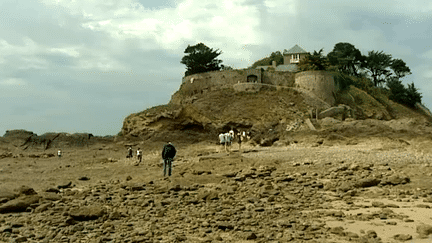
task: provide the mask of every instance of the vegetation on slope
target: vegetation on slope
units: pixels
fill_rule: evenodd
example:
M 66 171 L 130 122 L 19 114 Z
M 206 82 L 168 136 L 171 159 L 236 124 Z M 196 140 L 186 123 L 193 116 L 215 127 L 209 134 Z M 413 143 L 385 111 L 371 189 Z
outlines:
M 355 46 L 349 43 L 340 42 L 336 44 L 331 52 L 327 56 L 323 55 L 323 49 L 316 51 L 302 59 L 298 65 L 299 71 L 318 70 L 326 70 L 332 72 L 335 78 L 336 83 L 342 91 L 352 85 L 365 91 L 376 99 L 383 95 L 395 102 L 414 108 L 417 102 L 421 103 L 422 95 L 412 82 L 406 86 L 402 84 L 402 78 L 412 73 L 411 70 L 402 59 L 393 58 L 391 54 L 384 53 L 383 51 L 369 51 L 367 55 L 363 55 Z M 272 61 L 276 61 L 278 65 L 283 64 L 283 56 L 280 51 L 275 51 L 270 56 L 257 61 L 250 67 L 253 68 L 263 65 L 271 65 Z

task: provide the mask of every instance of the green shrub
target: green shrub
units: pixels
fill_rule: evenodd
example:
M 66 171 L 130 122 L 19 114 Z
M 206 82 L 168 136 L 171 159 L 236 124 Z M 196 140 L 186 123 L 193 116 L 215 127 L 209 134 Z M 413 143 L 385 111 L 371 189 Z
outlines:
M 389 99 L 390 99 L 398 103 L 399 103 L 403 104 L 407 99 L 407 90 L 400 80 L 396 78 L 392 79 L 389 79 L 386 84 L 389 89 L 390 94 L 389 95 Z
M 340 91 L 343 91 L 348 89 L 350 85 L 354 84 L 353 77 L 350 76 L 339 72 L 332 72 L 334 79 L 336 85 L 338 86 Z
M 410 84 L 408 84 L 407 93 L 406 91 L 407 98 L 405 102 L 404 103 L 409 106 L 411 107 L 415 107 L 415 105 L 417 102 L 421 103 L 421 101 L 422 95 L 419 93 L 417 88 L 415 87 L 413 82 Z

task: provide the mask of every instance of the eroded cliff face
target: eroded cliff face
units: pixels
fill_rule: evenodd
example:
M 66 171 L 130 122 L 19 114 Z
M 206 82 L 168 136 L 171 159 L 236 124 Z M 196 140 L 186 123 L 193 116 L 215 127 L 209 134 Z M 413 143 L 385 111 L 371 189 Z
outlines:
M 271 133 L 277 137 L 283 136 L 292 131 L 310 130 L 304 122 L 310 115 L 311 109 L 318 109 L 322 111 L 329 108 L 328 104 L 306 90 L 291 88 L 276 90 L 265 89 L 255 93 L 241 92 L 235 92 L 233 88 L 226 87 L 218 90 L 199 92 L 185 92 L 181 89 L 174 94 L 169 104 L 151 108 L 141 112 L 129 115 L 124 121 L 122 131 L 123 136 L 130 139 L 148 140 L 186 140 L 192 142 L 198 142 L 204 140 L 216 140 L 218 133 L 230 131 L 230 129 L 251 131 L 255 134 Z M 351 86 L 348 90 L 339 94 L 336 99 L 339 104 L 344 104 L 353 111 L 346 118 L 357 120 L 375 119 L 383 121 L 408 117 L 423 117 L 418 112 L 393 102 L 384 97 L 378 101 L 363 91 Z M 342 120 L 342 115 L 333 116 L 336 120 Z
M 145 111 L 128 116 L 125 120 L 123 125 L 122 134 L 134 137 L 139 137 L 146 139 L 161 133 L 171 136 L 181 132 L 194 136 L 205 136 L 212 137 L 221 132 L 226 132 L 232 128 L 240 130 L 252 130 L 257 131 L 265 129 L 285 129 L 287 123 L 292 120 L 301 119 L 308 114 L 308 106 L 303 101 L 302 95 L 298 92 L 294 90 L 268 91 L 253 93 L 236 92 L 231 88 L 189 96 L 182 96 L 177 93 L 173 95 L 173 100 L 168 105 L 156 107 Z

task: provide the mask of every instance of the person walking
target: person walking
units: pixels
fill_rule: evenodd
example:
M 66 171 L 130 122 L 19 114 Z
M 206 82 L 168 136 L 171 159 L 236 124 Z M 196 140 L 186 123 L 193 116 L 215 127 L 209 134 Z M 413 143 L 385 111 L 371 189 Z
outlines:
M 62 154 L 62 152 L 60 148 L 58 151 L 58 158 L 61 158 Z
M 136 165 L 139 165 L 141 163 L 142 159 L 142 151 L 139 147 L 137 150 L 137 157 L 138 161 Z
M 163 146 L 162 155 L 163 160 L 164 162 L 163 166 L 163 170 L 164 178 L 168 173 L 168 176 L 171 176 L 172 172 L 172 161 L 176 154 L 176 150 L 174 146 L 173 146 L 171 142 L 169 142 Z
M 229 133 L 231 140 L 230 139 L 230 144 L 229 144 L 231 147 L 232 143 L 233 138 L 234 140 L 235 134 L 235 133 L 233 129 L 232 129 L 227 133 Z
M 233 137 L 229 132 L 228 132 L 224 134 L 225 138 L 225 150 L 228 154 L 230 151 L 230 147 L 232 143 Z
M 237 135 L 238 139 L 237 137 L 238 140 L 237 140 L 239 148 L 239 153 L 241 153 L 241 145 L 243 138 L 243 136 L 241 132 L 240 131 Z
M 225 135 L 226 134 L 223 133 L 219 134 L 220 145 L 223 145 L 221 146 L 222 148 L 221 150 L 223 150 L 223 148 L 224 147 L 226 142 L 225 139 Z
M 129 147 L 128 150 L 128 156 L 127 154 L 126 158 L 132 158 L 133 156 L 133 152 L 132 147 Z

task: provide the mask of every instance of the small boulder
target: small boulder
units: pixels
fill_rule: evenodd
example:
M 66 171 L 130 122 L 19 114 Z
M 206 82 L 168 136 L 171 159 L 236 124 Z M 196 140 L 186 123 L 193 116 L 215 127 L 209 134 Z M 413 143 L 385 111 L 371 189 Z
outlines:
M 406 176 L 397 175 L 393 175 L 391 176 L 386 178 L 381 181 L 381 184 L 386 185 L 394 185 L 405 184 L 410 182 L 410 178 Z
M 13 199 L 17 197 L 18 195 L 18 194 L 13 192 L 6 189 L 2 189 L 4 188 L 0 189 L 0 203 L 3 202 L 5 202 Z
M 29 206 L 38 202 L 39 202 L 40 198 L 38 195 L 32 195 L 28 196 L 24 196 L 17 198 L 16 198 L 5 203 L 0 206 L 0 213 L 22 212 L 26 211 Z
M 400 241 L 407 241 L 412 239 L 412 236 L 408 234 L 397 234 L 393 236 L 394 239 Z
M 356 183 L 356 187 L 364 188 L 367 187 L 377 186 L 381 181 L 380 179 L 376 178 L 363 178 L 365 179 L 361 179 Z
M 247 233 L 246 238 L 246 240 L 252 240 L 257 239 L 257 237 L 255 233 L 251 232 L 249 233 Z
M 106 213 L 105 209 L 101 206 L 95 205 L 91 205 L 93 206 L 85 206 L 77 208 L 71 209 L 69 213 L 69 214 L 74 220 L 81 221 L 93 220 L 98 218 L 102 216 Z
M 62 189 L 71 187 L 72 183 L 70 180 L 69 182 L 65 183 L 63 183 L 57 186 L 58 189 Z
M 419 234 L 420 238 L 427 238 L 429 234 L 432 234 L 432 227 L 431 225 L 423 224 L 419 224 L 421 225 L 417 225 L 416 232 Z
M 27 186 L 22 186 L 19 188 L 15 190 L 17 191 L 19 195 L 35 195 L 37 194 L 34 189 Z
M 61 200 L 62 196 L 56 193 L 52 192 L 44 192 L 46 193 L 41 193 L 41 197 L 46 200 L 51 201 L 56 201 Z

